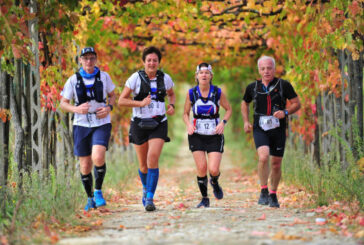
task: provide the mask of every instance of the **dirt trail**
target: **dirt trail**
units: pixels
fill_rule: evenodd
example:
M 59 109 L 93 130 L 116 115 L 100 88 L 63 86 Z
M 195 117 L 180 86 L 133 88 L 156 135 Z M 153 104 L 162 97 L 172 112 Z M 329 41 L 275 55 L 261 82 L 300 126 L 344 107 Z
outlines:
M 224 153 L 221 170 L 222 174 L 220 179 L 224 192 L 224 199 L 220 200 L 213 198 L 211 185 L 209 186 L 210 208 L 202 209 L 194 208 L 200 200 L 200 194 L 197 186 L 194 162 L 185 142 L 180 148 L 181 149 L 175 160 L 176 164 L 169 169 L 161 168 L 160 179 L 155 198 L 157 211 L 150 213 L 146 212 L 141 203 L 141 185 L 137 177 L 123 193 L 123 197 L 117 202 L 118 206 L 111 216 L 106 217 L 100 229 L 84 233 L 84 237 L 62 239 L 58 244 L 212 244 L 252 244 L 256 245 L 287 244 L 361 244 L 352 238 L 341 236 L 332 230 L 326 225 L 317 225 L 315 221 L 317 214 L 303 209 L 288 207 L 284 204 L 284 197 L 280 198 L 281 204 L 281 209 L 274 209 L 256 204 L 258 198 L 256 177 L 246 176 L 236 167 L 230 164 L 228 152 Z

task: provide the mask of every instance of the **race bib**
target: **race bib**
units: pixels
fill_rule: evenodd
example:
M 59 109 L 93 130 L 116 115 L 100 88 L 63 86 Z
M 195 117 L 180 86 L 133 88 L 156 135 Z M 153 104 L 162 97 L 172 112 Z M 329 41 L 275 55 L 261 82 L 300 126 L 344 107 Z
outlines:
M 164 114 L 163 111 L 161 104 L 163 104 L 153 100 L 152 99 L 151 103 L 143 108 L 143 114 L 148 115 L 159 115 Z
M 87 113 L 86 115 L 88 123 L 91 125 L 97 124 L 100 119 L 96 117 L 96 113 Z
M 279 127 L 280 125 L 279 119 L 275 117 L 271 116 L 261 116 L 259 120 L 259 126 L 265 131 L 273 129 Z
M 216 119 L 197 119 L 196 122 L 196 128 L 195 133 L 203 135 L 214 135 L 216 134 L 215 130 L 217 125 L 216 123 Z

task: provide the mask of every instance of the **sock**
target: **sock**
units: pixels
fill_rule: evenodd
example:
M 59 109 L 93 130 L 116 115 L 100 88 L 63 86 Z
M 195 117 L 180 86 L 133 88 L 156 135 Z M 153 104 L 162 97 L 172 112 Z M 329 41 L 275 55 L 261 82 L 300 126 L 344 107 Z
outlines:
M 146 188 L 147 184 L 147 174 L 149 173 L 143 173 L 139 170 L 141 169 L 138 169 L 139 175 L 144 189 Z
M 99 167 L 95 166 L 94 168 L 95 184 L 95 189 L 100 190 L 101 190 L 104 178 L 106 171 L 106 162 L 104 165 Z
M 153 169 L 149 168 L 148 170 L 147 177 L 147 186 L 146 184 L 147 192 L 147 198 L 153 198 L 157 187 L 159 176 L 159 168 L 155 168 Z
M 218 184 L 218 180 L 219 178 L 221 173 L 220 173 L 216 176 L 212 176 L 210 173 L 211 181 L 212 186 L 213 185 L 217 185 Z
M 278 192 L 276 191 L 270 190 L 270 192 L 269 190 L 270 194 L 276 194 Z
M 197 178 L 198 186 L 202 195 L 202 197 L 206 197 L 208 196 L 207 191 L 207 186 L 208 186 L 207 184 L 208 180 L 207 176 L 201 177 L 197 176 Z
M 261 189 L 268 189 L 268 186 L 267 185 L 263 185 L 262 184 Z
M 82 175 L 81 173 L 81 178 L 83 185 L 88 197 L 93 197 L 92 187 L 93 185 L 93 181 L 92 174 L 90 173 L 86 175 Z

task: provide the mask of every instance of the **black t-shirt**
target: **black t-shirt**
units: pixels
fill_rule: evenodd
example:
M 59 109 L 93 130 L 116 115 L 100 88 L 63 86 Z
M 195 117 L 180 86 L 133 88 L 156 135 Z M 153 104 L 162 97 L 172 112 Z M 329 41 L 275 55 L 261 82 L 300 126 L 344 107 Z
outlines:
M 254 126 L 256 126 L 258 122 L 259 115 L 272 115 L 277 110 L 282 110 L 286 108 L 284 107 L 286 100 L 295 98 L 297 95 L 293 87 L 289 82 L 282 79 L 274 78 L 268 85 L 267 89 L 260 80 L 250 83 L 247 87 L 243 99 L 245 102 L 249 103 L 254 100 L 255 95 L 254 91 L 255 87 L 257 92 L 255 109 L 254 114 Z M 281 119 L 280 122 L 281 126 L 285 126 L 285 119 Z M 280 90 L 282 87 L 283 93 L 283 97 L 284 105 L 282 102 Z M 265 93 L 268 89 L 268 91 L 273 90 L 269 93 Z

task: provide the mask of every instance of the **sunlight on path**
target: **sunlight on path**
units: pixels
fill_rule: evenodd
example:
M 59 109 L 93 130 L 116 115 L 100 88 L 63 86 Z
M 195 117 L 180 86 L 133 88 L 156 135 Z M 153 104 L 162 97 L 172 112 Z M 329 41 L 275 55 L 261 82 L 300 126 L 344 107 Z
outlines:
M 195 166 L 186 142 L 181 147 L 178 155 L 175 160 L 175 164 L 169 169 L 162 168 L 158 188 L 155 196 L 157 211 L 150 213 L 145 212 L 141 202 L 141 185 L 138 179 L 134 179 L 129 188 L 123 191 L 123 196 L 118 202 L 119 206 L 112 216 L 104 220 L 103 224 L 99 230 L 86 233 L 83 238 L 69 238 L 61 240 L 59 244 L 248 244 L 316 244 L 357 244 L 353 239 L 336 235 L 329 227 L 316 225 L 314 214 L 300 209 L 285 207 L 284 202 L 279 210 L 256 204 L 258 196 L 257 189 L 257 180 L 255 176 L 244 176 L 241 170 L 230 163 L 228 152 L 224 154 L 221 169 L 221 184 L 224 191 L 224 199 L 220 200 L 213 198 L 211 185 L 209 186 L 210 208 L 204 209 L 194 208 L 200 200 L 200 196 L 196 181 Z

